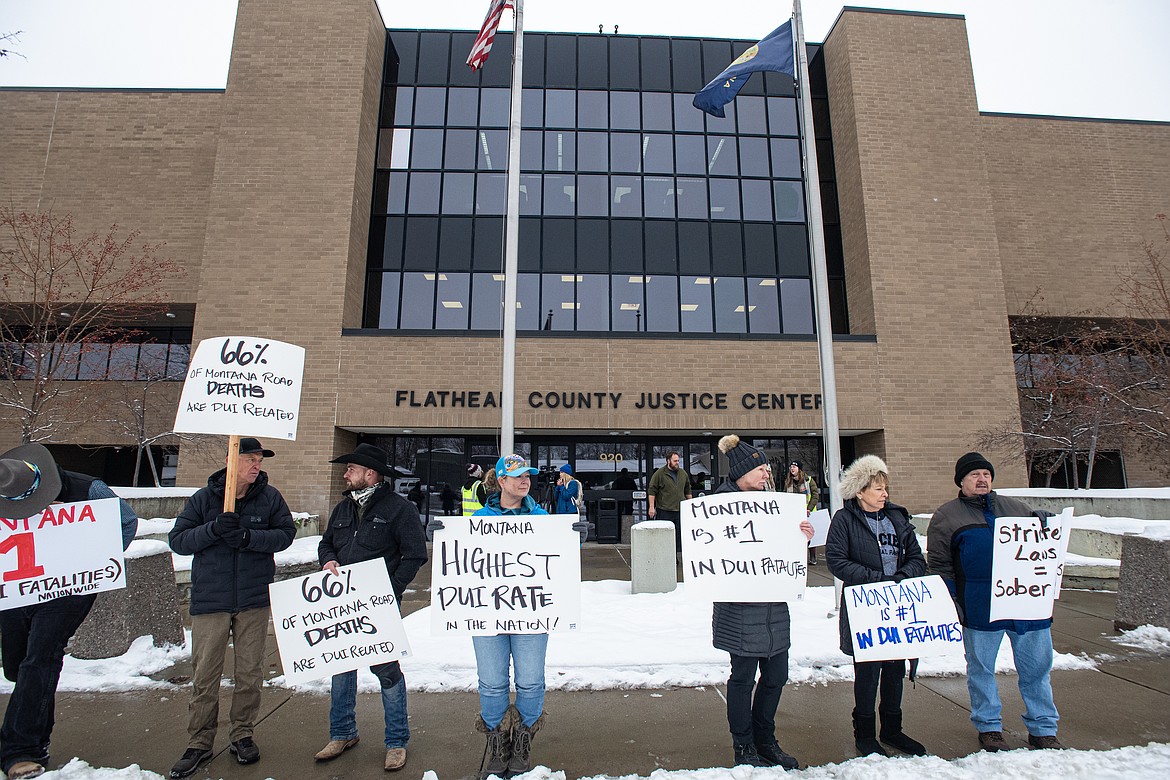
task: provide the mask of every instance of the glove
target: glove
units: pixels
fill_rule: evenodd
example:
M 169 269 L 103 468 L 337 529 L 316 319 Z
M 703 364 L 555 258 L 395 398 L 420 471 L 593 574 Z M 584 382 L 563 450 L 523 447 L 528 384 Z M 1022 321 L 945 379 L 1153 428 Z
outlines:
M 219 514 L 213 522 L 212 530 L 218 536 L 222 537 L 230 531 L 238 530 L 240 526 L 240 520 L 239 515 L 235 512 L 224 512 Z
M 442 520 L 436 517 L 432 517 L 427 524 L 425 531 L 427 542 L 433 542 L 433 535 L 435 531 L 442 530 L 446 527 L 445 526 Z
M 227 544 L 232 548 L 241 549 L 247 546 L 249 535 L 248 531 L 237 526 L 236 528 L 226 531 L 221 538 Z
M 587 539 L 589 530 L 595 524 L 584 521 L 579 521 L 572 524 L 572 529 L 580 534 L 581 543 L 584 543 Z

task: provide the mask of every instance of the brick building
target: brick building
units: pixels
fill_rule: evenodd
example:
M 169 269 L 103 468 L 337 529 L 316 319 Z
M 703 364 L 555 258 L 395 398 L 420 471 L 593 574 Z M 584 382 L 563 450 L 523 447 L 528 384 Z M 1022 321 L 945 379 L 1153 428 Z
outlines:
M 189 344 L 213 335 L 252 334 L 300 344 L 307 350 L 299 436 L 265 466 L 295 509 L 320 513 L 337 498 L 339 470 L 327 461 L 364 439 L 388 447 L 403 484 L 458 482 L 464 462 L 495 460 L 499 419 L 501 249 L 510 35 L 502 32 L 486 68 L 474 75 L 462 64 L 475 33 L 399 30 L 370 1 L 240 0 L 226 90 L 2 89 L 4 193 L 15 206 L 73 213 L 87 229 L 119 224 L 140 229 L 188 271 L 173 283 L 171 312 L 151 331 L 181 359 Z M 724 121 L 707 118 L 690 106 L 690 96 L 752 41 L 529 33 L 526 42 L 516 401 L 517 447 L 545 466 L 571 461 L 591 488 L 607 484 L 622 466 L 643 477 L 679 450 L 700 489 L 723 475 L 714 443 L 727 431 L 757 442 L 781 465 L 796 458 L 817 474 L 823 451 L 796 103 L 791 78 L 754 76 Z M 1140 262 L 1140 246 L 1170 202 L 1170 124 L 980 113 L 978 108 L 962 16 L 846 9 L 810 58 L 827 238 L 843 459 L 876 452 L 892 466 L 895 500 L 923 512 L 952 496 L 951 466 L 987 424 L 1020 419 L 1010 325 L 1038 291 L 1059 314 L 1118 315 L 1117 280 Z M 94 421 L 49 444 L 66 463 L 85 457 L 114 482 L 124 481 L 124 440 Z M 1121 452 L 1111 479 L 1141 486 L 1163 479 L 1140 455 Z M 171 382 L 151 398 L 150 425 L 168 428 L 180 387 Z M 179 453 L 178 483 L 198 485 L 215 463 Z M 1027 484 L 1024 464 L 1003 462 L 996 475 L 1002 486 Z M 13 426 L 4 425 L 0 448 L 16 444 Z

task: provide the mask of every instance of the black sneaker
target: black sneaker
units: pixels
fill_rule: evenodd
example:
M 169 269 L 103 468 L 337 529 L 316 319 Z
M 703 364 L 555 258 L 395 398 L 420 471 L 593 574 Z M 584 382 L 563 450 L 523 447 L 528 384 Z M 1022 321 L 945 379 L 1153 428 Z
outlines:
M 786 770 L 791 770 L 799 768 L 799 761 L 794 757 L 788 754 L 780 747 L 775 739 L 769 741 L 760 741 L 755 744 L 757 752 L 760 757 L 774 766 L 779 766 Z
M 1031 749 L 1049 749 L 1062 750 L 1067 749 L 1057 738 L 1055 735 L 1045 736 L 1036 736 L 1029 733 L 1028 742 Z
M 257 762 L 260 757 L 260 752 L 252 737 L 245 737 L 235 742 L 231 743 L 229 750 L 231 754 L 235 755 L 240 764 L 249 764 Z
M 172 767 L 169 774 L 170 778 L 183 778 L 194 774 L 200 764 L 213 758 L 213 751 L 206 749 L 192 748 L 188 748 L 177 762 Z

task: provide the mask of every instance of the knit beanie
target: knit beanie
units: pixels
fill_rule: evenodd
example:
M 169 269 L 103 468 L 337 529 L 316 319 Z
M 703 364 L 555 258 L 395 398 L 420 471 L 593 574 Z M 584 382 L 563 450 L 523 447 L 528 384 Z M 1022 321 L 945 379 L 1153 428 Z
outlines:
M 969 452 L 959 458 L 955 466 L 955 474 L 954 481 L 957 486 L 961 485 L 963 478 L 972 471 L 980 469 L 985 469 L 989 471 L 993 479 L 995 474 L 993 465 L 983 456 L 977 452 Z
M 760 466 L 767 464 L 768 460 L 761 450 L 751 445 L 742 442 L 737 435 L 731 434 L 721 438 L 718 444 L 719 450 L 727 456 L 729 463 L 729 478 L 734 481 Z

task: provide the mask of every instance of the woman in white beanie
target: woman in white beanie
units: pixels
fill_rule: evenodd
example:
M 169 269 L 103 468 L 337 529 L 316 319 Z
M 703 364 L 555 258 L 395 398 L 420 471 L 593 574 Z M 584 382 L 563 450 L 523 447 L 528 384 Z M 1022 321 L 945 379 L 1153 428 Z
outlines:
M 886 464 L 879 457 L 868 455 L 856 460 L 843 474 L 838 490 L 846 505 L 833 516 L 825 547 L 825 558 L 831 573 L 847 586 L 885 581 L 899 582 L 926 574 L 926 564 L 907 510 L 888 501 L 889 476 Z M 901 701 L 906 662 L 902 659 L 854 663 L 855 670 L 853 725 L 857 750 L 863 755 L 888 755 L 879 742 L 876 726 L 875 707 L 880 687 L 880 741 L 910 755 L 926 755 L 925 746 L 903 733 Z M 853 656 L 852 638 L 843 593 L 840 608 L 840 642 L 843 653 Z M 912 678 L 916 661 L 911 661 Z

